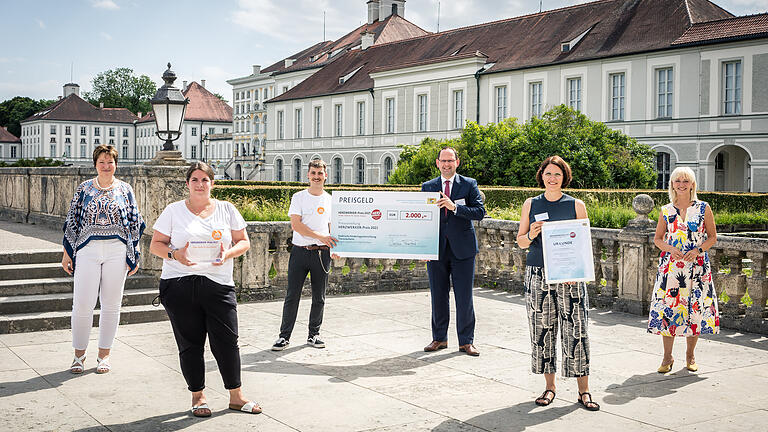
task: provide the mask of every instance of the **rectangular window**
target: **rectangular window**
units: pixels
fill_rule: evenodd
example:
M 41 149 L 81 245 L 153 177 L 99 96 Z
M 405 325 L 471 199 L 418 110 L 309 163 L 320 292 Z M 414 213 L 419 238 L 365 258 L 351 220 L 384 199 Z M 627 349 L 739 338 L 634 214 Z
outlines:
M 97 137 L 95 140 L 94 138 L 94 145 L 96 145 L 96 146 L 100 145 L 100 141 Z
M 71 135 L 71 126 L 65 126 L 65 135 Z
M 656 77 L 657 79 L 657 118 L 670 118 L 674 115 L 672 109 L 673 81 L 672 68 L 657 69 Z
M 10 157 L 12 158 L 16 158 L 17 156 L 17 146 L 11 146 L 10 149 Z
M 81 138 L 80 140 L 80 144 L 86 144 L 86 140 L 85 138 Z
M 611 115 L 610 120 L 617 121 L 623 121 L 625 118 L 625 73 L 617 73 L 609 75 L 611 88 Z
M 87 131 L 87 128 L 85 126 L 81 126 L 80 129 L 80 135 L 86 135 Z
M 670 175 L 670 154 L 665 152 L 658 152 L 656 156 L 657 184 L 657 189 L 667 189 Z
M 109 139 L 109 145 L 114 145 L 114 139 Z
M 209 135 L 211 135 L 215 134 L 215 127 L 209 127 L 208 132 Z
M 741 61 L 732 61 L 723 63 L 723 90 L 724 114 L 741 114 L 742 88 L 742 66 Z
M 318 139 L 321 135 L 321 116 L 322 112 L 321 111 L 322 107 L 321 106 L 318 106 L 314 107 L 314 137 Z
M 335 136 L 339 137 L 343 135 L 343 110 L 341 104 L 334 105 L 335 119 Z
M 225 134 L 229 132 L 229 129 L 227 128 L 223 128 L 222 131 L 223 134 Z
M 425 132 L 427 129 L 427 95 L 423 94 L 417 96 L 418 108 L 417 110 L 418 120 L 417 130 L 420 132 Z
M 357 103 L 358 125 L 357 135 L 365 135 L 365 102 L 361 101 Z
M 127 143 L 127 141 L 124 141 L 122 148 L 122 158 L 125 160 L 129 159 L 128 158 L 128 153 L 129 149 Z
M 122 131 L 122 137 L 127 138 L 129 135 L 128 130 L 127 128 L 123 128 Z
M 537 118 L 541 116 L 542 110 L 542 82 L 536 82 L 534 83 L 530 83 L 530 112 L 532 118 L 536 117 Z
M 55 158 L 56 156 L 56 146 L 55 144 L 51 144 L 50 147 L 50 156 L 51 158 Z
M 333 180 L 334 183 L 339 184 L 342 182 L 342 162 L 340 158 L 335 158 L 333 164 L 334 173 Z
M 100 136 L 100 127 L 94 127 L 94 136 Z
M 278 111 L 277 113 L 277 117 L 278 139 L 284 139 L 284 112 L 282 111 Z
M 80 148 L 80 158 L 86 158 L 86 147 L 85 145 L 81 145 Z
M 496 96 L 495 94 L 496 102 L 496 122 L 499 123 L 507 118 L 507 86 L 496 87 Z
M 191 130 L 191 136 L 197 136 L 197 129 L 196 127 L 192 127 Z
M 115 135 L 115 129 L 114 127 L 110 127 L 109 130 L 109 137 L 114 137 Z
M 50 143 L 56 143 L 56 139 L 55 137 L 51 137 L 50 139 Z
M 192 145 L 191 148 L 191 153 L 190 155 L 191 159 L 196 159 L 197 157 L 197 147 L 196 145 Z
M 574 110 L 581 111 L 582 107 L 581 103 L 582 99 L 581 78 L 572 78 L 567 80 L 568 102 L 568 106 Z
M 50 133 L 51 135 L 55 135 L 56 133 L 56 127 L 55 125 L 51 125 L 50 128 Z
M 386 133 L 395 133 L 395 98 L 387 98 L 386 101 Z
M 457 129 L 462 129 L 464 125 L 463 102 L 463 90 L 456 90 L 453 92 L 454 128 Z
M 302 110 L 303 109 L 299 108 L 295 110 L 295 123 L 296 125 L 295 138 L 299 139 L 302 138 L 302 125 L 303 121 L 302 116 Z

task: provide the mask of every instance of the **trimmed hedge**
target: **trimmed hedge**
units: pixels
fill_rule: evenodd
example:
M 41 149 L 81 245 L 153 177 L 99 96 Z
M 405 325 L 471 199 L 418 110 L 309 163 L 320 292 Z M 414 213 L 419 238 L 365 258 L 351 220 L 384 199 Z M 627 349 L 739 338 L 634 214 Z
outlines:
M 235 200 L 245 198 L 270 200 L 268 201 L 289 200 L 294 193 L 307 188 L 307 183 L 223 181 L 217 181 L 212 192 L 215 198 L 227 200 Z M 565 192 L 589 204 L 606 203 L 614 203 L 619 206 L 630 206 L 635 196 L 642 193 L 649 195 L 653 198 L 656 208 L 669 202 L 667 191 L 655 190 L 608 190 L 586 189 L 566 189 Z M 768 194 L 712 192 L 698 192 L 699 199 L 709 203 L 715 212 L 721 211 L 742 212 L 758 211 L 768 209 Z M 542 193 L 543 189 L 488 186 L 479 187 L 486 194 L 486 208 L 504 208 L 522 205 L 525 199 Z M 375 190 L 386 191 L 421 190 L 419 185 L 326 185 L 325 189 L 330 192 L 334 190 Z

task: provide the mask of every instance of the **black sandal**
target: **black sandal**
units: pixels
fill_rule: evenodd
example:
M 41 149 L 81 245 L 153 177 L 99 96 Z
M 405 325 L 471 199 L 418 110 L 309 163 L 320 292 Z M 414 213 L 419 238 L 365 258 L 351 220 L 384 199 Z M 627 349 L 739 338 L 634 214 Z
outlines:
M 600 409 L 600 405 L 592 400 L 592 396 L 589 392 L 585 392 L 583 393 L 579 392 L 579 397 L 578 402 L 584 406 L 584 408 L 590 411 L 597 411 Z M 589 397 L 589 400 L 586 402 L 584 402 L 583 397 L 585 395 Z
M 555 391 L 547 389 L 542 393 L 540 397 L 535 400 L 535 404 L 539 406 L 547 406 L 551 404 L 556 396 Z M 547 397 L 548 393 L 550 393 L 553 395 L 551 397 Z

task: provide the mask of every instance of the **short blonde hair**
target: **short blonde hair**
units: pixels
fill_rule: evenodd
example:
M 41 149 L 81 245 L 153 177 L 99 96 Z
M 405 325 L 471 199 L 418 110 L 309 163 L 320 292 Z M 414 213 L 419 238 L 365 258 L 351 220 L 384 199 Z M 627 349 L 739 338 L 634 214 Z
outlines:
M 681 177 L 688 179 L 691 183 L 690 196 L 690 201 L 697 201 L 697 185 L 695 173 L 690 167 L 678 167 L 670 174 L 668 192 L 671 203 L 674 203 L 676 199 L 676 192 L 673 186 L 673 182 L 677 179 Z

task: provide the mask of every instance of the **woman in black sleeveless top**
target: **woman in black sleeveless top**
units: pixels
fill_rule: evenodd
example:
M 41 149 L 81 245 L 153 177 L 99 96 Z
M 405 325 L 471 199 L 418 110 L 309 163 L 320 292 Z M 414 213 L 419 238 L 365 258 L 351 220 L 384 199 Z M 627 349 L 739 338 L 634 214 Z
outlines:
M 562 366 L 563 377 L 577 377 L 579 395 L 578 402 L 591 411 L 599 411 L 599 404 L 593 402 L 588 381 L 590 357 L 587 330 L 588 297 L 585 282 L 554 284 L 545 284 L 542 244 L 540 235 L 542 224 L 551 221 L 588 218 L 584 203 L 562 192 L 562 188 L 568 186 L 571 180 L 571 168 L 560 156 L 551 156 L 542 163 L 536 175 L 539 185 L 545 188 L 545 192 L 537 197 L 527 199 L 523 205 L 517 242 L 520 247 L 529 249 L 526 261 L 525 293 L 532 347 L 532 372 L 545 375 L 546 388 L 543 394 L 535 400 L 536 405 L 547 406 L 555 399 L 556 346 L 558 326 L 561 332 Z

